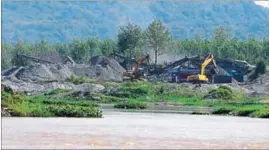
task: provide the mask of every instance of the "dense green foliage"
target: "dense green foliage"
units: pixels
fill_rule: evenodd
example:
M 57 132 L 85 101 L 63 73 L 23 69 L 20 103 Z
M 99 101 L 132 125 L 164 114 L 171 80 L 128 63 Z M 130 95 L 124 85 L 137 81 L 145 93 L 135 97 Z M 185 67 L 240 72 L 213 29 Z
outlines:
M 211 97 L 209 98 L 217 99 L 230 100 L 234 98 L 235 96 L 232 90 L 228 87 L 224 86 L 221 86 L 216 89 L 209 91 L 208 95 L 205 97 Z
M 173 37 L 182 39 L 193 38 L 198 34 L 206 38 L 210 38 L 214 29 L 218 26 L 223 26 L 230 29 L 236 37 L 240 39 L 246 39 L 250 37 L 261 38 L 268 36 L 269 30 L 268 21 L 269 23 L 269 10 L 256 5 L 251 1 L 161 1 L 108 1 L 104 2 L 84 1 L 63 1 L 59 2 L 45 1 L 40 2 L 34 1 L 4 1 L 2 4 L 2 40 L 8 43 L 13 43 L 20 39 L 28 43 L 35 43 L 41 40 L 49 40 L 49 43 L 64 42 L 69 42 L 74 39 L 81 39 L 98 36 L 103 39 L 115 39 L 119 26 L 126 25 L 130 20 L 145 29 L 150 23 L 155 18 L 161 19 L 167 26 L 171 32 Z
M 136 48 L 139 48 L 141 45 L 142 44 L 143 32 L 140 26 L 136 25 L 137 24 L 128 23 L 128 25 L 121 27 L 120 27 L 118 35 L 118 50 L 119 52 L 124 54 L 128 56 L 126 57 L 133 58 L 134 53 L 138 52 L 137 51 Z
M 2 107 L 8 108 L 11 112 L 12 116 L 27 116 L 46 117 L 51 116 L 74 117 L 101 117 L 102 115 L 97 103 L 113 103 L 115 108 L 128 109 L 149 109 L 152 107 L 147 103 L 156 103 L 160 104 L 169 103 L 173 105 L 179 106 L 206 107 L 212 109 L 214 114 L 228 114 L 242 116 L 258 117 L 263 118 L 268 118 L 269 113 L 268 111 L 269 104 L 263 104 L 259 102 L 261 99 L 248 98 L 237 91 L 232 90 L 226 87 L 221 87 L 216 90 L 226 90 L 236 95 L 236 98 L 229 99 L 224 95 L 225 101 L 222 94 L 215 99 L 207 100 L 202 98 L 209 93 L 205 92 L 195 92 L 186 85 L 179 84 L 159 83 L 160 82 L 152 83 L 147 82 L 127 83 L 108 83 L 103 82 L 102 84 L 107 86 L 108 88 L 115 89 L 101 94 L 95 94 L 85 98 L 79 98 L 76 96 L 69 95 L 65 97 L 56 99 L 52 97 L 63 94 L 70 91 L 57 89 L 38 96 L 25 96 L 25 94 L 2 92 Z M 198 108 L 195 113 L 202 113 Z M 125 91 L 128 94 L 123 95 Z
M 154 50 L 155 62 L 155 66 L 157 63 L 157 57 L 165 52 L 166 48 L 168 45 L 168 43 L 171 39 L 169 31 L 166 26 L 164 26 L 162 22 L 159 20 L 154 20 L 149 26 L 146 30 L 145 33 L 146 40 L 149 46 L 150 47 Z
M 217 107 L 212 113 L 215 114 L 231 114 L 239 116 L 247 116 L 261 118 L 269 118 L 269 105 L 263 104 L 254 104 L 252 105 L 238 106 L 226 105 Z
M 164 83 L 152 83 L 141 82 L 137 83 L 118 83 L 119 88 L 114 91 L 110 92 L 111 96 L 106 96 L 110 99 L 106 99 L 106 103 L 117 103 L 113 106 L 116 108 L 127 109 L 146 109 L 151 107 L 146 103 L 156 102 L 169 103 L 173 103 L 173 105 L 193 106 L 202 107 L 209 107 L 213 109 L 213 114 L 228 114 L 240 116 L 246 116 L 264 118 L 268 118 L 269 113 L 268 110 L 269 105 L 265 104 L 259 103 L 260 99 L 252 99 L 248 98 L 243 94 L 238 91 L 231 90 L 230 88 L 225 86 L 221 86 L 214 90 L 210 90 L 209 93 L 195 93 L 191 90 L 183 85 L 179 85 Z M 211 93 L 215 98 L 211 100 L 206 99 L 206 100 L 202 98 L 205 96 Z M 203 112 L 194 112 L 196 115 Z
M 254 74 L 253 73 L 250 77 L 251 80 L 253 80 L 257 78 L 262 74 L 263 74 L 267 71 L 266 68 L 267 70 L 265 62 L 263 60 L 259 60 L 261 61 L 258 61 L 256 66 Z
M 58 43 L 53 45 L 49 45 L 47 41 L 42 41 L 39 43 L 33 44 L 29 44 L 18 41 L 17 43 L 13 44 L 2 43 L 2 68 L 4 69 L 9 67 L 13 65 L 28 65 L 24 62 L 17 58 L 17 54 L 24 54 L 36 56 L 39 56 L 40 53 L 49 52 L 59 52 L 63 57 L 67 55 L 72 57 L 76 62 L 88 62 L 91 56 L 96 55 L 101 55 L 108 56 L 115 50 L 127 48 L 123 54 L 129 57 L 131 53 L 137 57 L 146 51 L 143 47 L 148 46 L 148 43 L 144 42 L 141 43 L 135 40 L 127 41 L 128 43 L 121 42 L 110 40 L 102 40 L 98 38 L 89 38 L 85 40 L 75 40 L 68 44 Z M 258 40 L 251 38 L 245 41 L 238 40 L 237 38 L 232 38 L 229 32 L 221 27 L 216 29 L 211 41 L 198 37 L 193 40 L 173 40 L 166 49 L 172 55 L 176 54 L 183 55 L 207 55 L 211 52 L 215 57 L 222 58 L 237 59 L 249 61 L 251 63 L 258 63 L 258 61 L 262 61 L 267 65 L 269 62 L 269 38 L 265 38 L 261 40 Z M 131 49 L 125 45 L 134 44 L 137 46 L 133 45 Z M 52 57 L 45 57 L 45 59 L 50 59 L 54 57 Z M 126 32 L 127 36 L 130 33 Z M 55 55 L 52 53 L 51 56 Z
M 29 117 L 102 117 L 102 112 L 99 110 L 98 105 L 89 101 L 76 100 L 72 99 L 53 99 L 53 98 L 42 95 L 38 96 L 25 96 L 24 94 L 16 93 L 11 94 L 11 93 L 6 92 L 2 91 L 1 96 L 2 100 L 2 107 L 5 107 L 9 109 L 12 116 Z M 54 92 L 50 92 L 50 94 L 55 93 L 55 90 Z
M 76 84 L 80 84 L 85 83 L 89 81 L 89 78 L 85 77 L 86 76 L 81 76 L 77 77 L 73 75 L 71 75 L 71 77 L 66 80 L 72 83 L 78 85 Z
M 146 109 L 147 107 L 146 103 L 134 101 L 122 101 L 124 102 L 120 102 L 114 105 L 115 108 L 128 109 Z
M 92 56 L 95 55 L 103 55 L 107 56 L 112 53 L 113 49 L 117 48 L 117 42 L 112 40 L 101 40 L 98 38 L 89 38 L 86 40 L 75 40 L 70 43 L 66 44 L 62 43 L 57 43 L 53 45 L 49 45 L 47 41 L 42 41 L 38 43 L 34 44 L 29 44 L 21 42 L 23 41 L 18 41 L 17 43 L 10 45 L 6 43 L 2 42 L 2 68 L 7 68 L 13 65 L 28 65 L 24 63 L 26 62 L 17 58 L 17 54 L 24 54 L 32 56 L 41 56 L 39 55 L 43 53 L 56 52 L 58 53 L 62 56 L 70 56 L 77 62 L 88 62 L 91 56 L 91 52 L 93 53 Z M 54 53 L 52 53 L 47 57 L 41 58 L 43 59 L 50 60 L 54 58 Z

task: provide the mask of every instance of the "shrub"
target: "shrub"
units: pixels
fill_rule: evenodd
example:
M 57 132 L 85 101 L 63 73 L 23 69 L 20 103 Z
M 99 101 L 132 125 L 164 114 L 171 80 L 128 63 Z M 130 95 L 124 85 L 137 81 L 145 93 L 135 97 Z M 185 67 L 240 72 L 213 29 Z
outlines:
M 46 99 L 48 100 L 43 100 L 44 105 L 45 104 L 52 105 L 67 105 L 65 104 L 72 105 L 81 106 L 94 107 L 98 107 L 99 105 L 90 101 L 84 101 L 68 100 L 64 100 L 60 99 L 58 100 L 54 100 Z
M 120 102 L 124 100 L 123 98 L 116 97 L 112 96 L 108 96 L 102 95 L 101 98 L 100 102 L 105 103 L 109 103 Z
M 63 117 L 102 117 L 102 111 L 98 110 L 100 109 L 96 107 L 88 107 L 78 106 L 70 105 L 66 104 L 68 105 L 58 105 L 50 106 L 48 107 L 50 112 L 56 115 L 54 116 Z
M 268 108 L 263 110 L 258 110 L 254 112 L 250 115 L 251 117 L 264 118 L 269 118 L 269 112 Z
M 140 102 L 128 101 L 123 101 L 125 102 L 120 102 L 114 105 L 115 108 L 128 109 L 146 109 L 146 107 L 147 107 L 145 103 Z
M 263 60 L 259 60 L 256 65 L 255 72 L 250 76 L 250 80 L 255 80 L 257 78 L 261 75 L 265 73 L 266 71 L 266 65 L 264 61 Z
M 71 77 L 67 79 L 69 82 L 73 82 L 72 83 L 77 85 L 78 84 L 86 83 L 90 81 L 89 80 L 86 76 L 82 76 L 76 77 L 73 75 L 71 75 Z
M 237 114 L 235 115 L 242 116 L 248 116 L 252 113 L 258 110 L 256 109 L 258 108 L 252 107 L 254 108 L 249 107 L 243 108 L 245 107 L 241 108 L 238 108 L 233 111 Z
M 233 109 L 230 107 L 218 107 L 220 108 L 216 108 L 212 113 L 213 114 L 226 114 L 230 113 Z
M 49 96 L 62 93 L 67 92 L 70 90 L 58 89 L 60 88 L 56 89 L 55 89 L 48 92 L 43 95 L 49 95 Z
M 97 106 L 99 105 L 89 101 L 78 101 L 66 99 L 55 99 L 57 100 L 47 98 L 43 94 L 42 96 L 28 97 L 18 94 L 12 94 L 3 92 L 2 95 L 2 102 L 4 102 L 3 106 L 8 107 L 10 111 L 11 116 L 26 117 L 26 116 L 37 117 L 51 117 L 55 116 L 60 117 L 102 117 L 102 113 Z
M 54 114 L 50 112 L 47 106 L 38 106 L 40 107 L 36 107 L 32 109 L 31 110 L 28 114 L 28 116 L 33 117 L 50 117 L 54 116 Z
M 209 92 L 204 98 L 219 99 L 227 100 L 235 98 L 234 97 L 234 95 L 232 91 L 229 87 L 224 86 L 220 86 L 220 87 Z
M 139 87 L 122 87 L 120 88 L 115 91 L 109 94 L 111 95 L 109 96 L 113 96 L 123 98 L 137 98 L 148 94 L 148 91 L 146 89 Z

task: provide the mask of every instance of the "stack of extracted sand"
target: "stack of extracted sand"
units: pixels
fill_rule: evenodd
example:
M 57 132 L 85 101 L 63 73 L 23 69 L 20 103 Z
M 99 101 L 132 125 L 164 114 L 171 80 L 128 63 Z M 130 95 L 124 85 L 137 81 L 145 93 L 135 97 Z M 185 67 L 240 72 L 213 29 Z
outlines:
M 70 77 L 74 74 L 73 73 L 67 66 L 58 64 L 45 64 L 35 63 L 35 64 L 25 67 L 24 69 L 15 75 L 18 79 L 23 80 L 42 81 L 63 81 Z
M 243 85 L 246 86 L 244 87 L 252 91 L 255 91 L 251 94 L 256 97 L 257 96 L 269 96 L 269 72 L 267 73 L 266 73 L 262 75 L 253 81 L 249 83 L 247 85 Z
M 95 56 L 90 59 L 90 61 L 91 65 L 79 64 L 73 65 L 75 66 L 70 66 L 71 70 L 73 71 L 75 75 L 80 76 L 86 76 L 91 78 L 95 78 L 103 80 L 114 81 L 122 81 L 122 74 L 125 70 L 117 61 L 111 58 L 109 59 L 103 56 Z
M 59 88 L 60 89 L 68 89 L 72 90 L 76 89 L 74 84 L 69 82 L 68 80 L 72 75 L 77 76 L 86 76 L 90 78 L 94 78 L 102 80 L 113 81 L 122 81 L 122 74 L 125 70 L 116 60 L 107 58 L 102 56 L 94 56 L 90 61 L 92 65 L 82 64 L 68 65 L 64 64 L 40 63 L 34 63 L 28 66 L 22 67 L 15 67 L 5 70 L 2 74 L 2 85 L 10 88 L 14 91 L 23 92 L 36 93 L 40 93 L 46 91 L 48 91 Z

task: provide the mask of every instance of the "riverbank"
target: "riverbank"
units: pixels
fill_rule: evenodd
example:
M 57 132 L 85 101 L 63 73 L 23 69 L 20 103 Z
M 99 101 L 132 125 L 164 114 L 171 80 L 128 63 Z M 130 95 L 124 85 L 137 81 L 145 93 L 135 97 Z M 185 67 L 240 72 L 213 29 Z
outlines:
M 102 111 L 104 104 L 111 104 L 112 109 L 121 109 L 124 111 L 174 113 L 201 114 L 229 115 L 238 116 L 246 116 L 260 118 L 269 118 L 269 104 L 264 102 L 266 98 L 249 98 L 243 93 L 226 86 L 218 86 L 220 87 L 204 90 L 207 88 L 199 89 L 190 89 L 188 85 L 183 84 L 155 83 L 146 82 L 122 83 L 100 82 L 98 83 L 104 85 L 105 89 L 102 93 L 71 93 L 67 90 L 54 90 L 38 95 L 26 95 L 22 93 L 15 93 L 4 91 L 2 91 L 2 110 L 8 111 L 12 116 L 31 117 L 102 117 Z

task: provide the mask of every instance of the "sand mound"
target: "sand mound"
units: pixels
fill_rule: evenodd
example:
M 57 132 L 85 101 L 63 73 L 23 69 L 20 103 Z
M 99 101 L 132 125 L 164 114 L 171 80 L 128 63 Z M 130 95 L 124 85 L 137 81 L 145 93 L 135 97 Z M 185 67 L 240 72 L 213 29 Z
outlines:
M 249 83 L 246 85 L 244 86 L 248 89 L 253 91 L 252 95 L 255 96 L 269 96 L 269 72 L 267 73 L 266 73 L 262 75 L 253 81 Z

